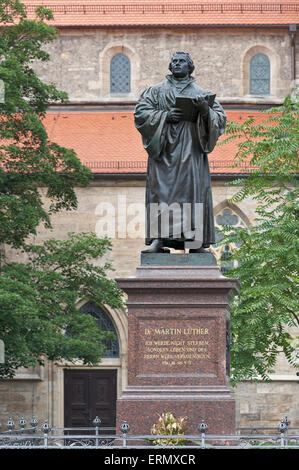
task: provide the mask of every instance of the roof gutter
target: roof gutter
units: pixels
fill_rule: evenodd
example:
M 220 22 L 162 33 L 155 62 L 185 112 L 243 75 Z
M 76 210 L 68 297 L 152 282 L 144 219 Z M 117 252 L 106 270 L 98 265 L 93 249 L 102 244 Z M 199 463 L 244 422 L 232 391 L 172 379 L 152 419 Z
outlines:
M 254 29 L 259 28 L 276 28 L 285 29 L 289 26 L 287 23 L 277 24 L 261 24 L 263 23 L 255 24 L 240 24 L 242 23 L 234 24 L 191 24 L 144 24 L 110 24 L 109 25 L 97 24 L 92 25 L 88 24 L 84 25 L 84 24 L 65 25 L 59 24 L 50 24 L 58 29 L 115 29 L 172 29 L 200 29 L 226 28 L 250 28 Z

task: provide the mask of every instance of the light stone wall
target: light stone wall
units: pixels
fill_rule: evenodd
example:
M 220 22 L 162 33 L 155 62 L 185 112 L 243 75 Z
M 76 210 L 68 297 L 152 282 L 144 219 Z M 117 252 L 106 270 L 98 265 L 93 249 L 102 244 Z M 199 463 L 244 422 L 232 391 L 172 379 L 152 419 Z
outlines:
M 147 87 L 164 79 L 168 72 L 168 66 L 171 55 L 178 50 L 189 52 L 194 60 L 196 68 L 194 74 L 200 86 L 214 91 L 223 102 L 243 100 L 257 102 L 281 100 L 291 89 L 291 42 L 287 29 L 228 29 L 148 30 L 75 30 L 61 31 L 58 38 L 46 48 L 51 54 L 51 62 L 37 64 L 36 69 L 42 79 L 56 83 L 59 89 L 67 91 L 71 101 L 81 102 L 86 101 L 91 102 L 104 101 L 108 102 L 136 100 L 142 91 Z M 271 62 L 271 96 L 265 98 L 248 96 L 249 58 L 259 52 L 267 53 Z M 121 95 L 110 95 L 110 85 L 109 66 L 112 55 L 122 52 L 130 57 L 132 68 L 132 93 Z M 297 55 L 299 48 L 297 43 Z
M 23 415 L 29 420 L 33 414 L 41 420 L 48 419 L 52 425 L 63 426 L 64 403 L 63 390 L 63 369 L 67 364 L 61 363 L 58 367 L 46 361 L 45 366 L 33 371 L 20 370 L 14 380 L 0 380 L 0 422 L 5 423 L 10 416 L 19 420 Z M 294 370 L 289 366 L 284 358 L 280 356 L 272 382 L 243 382 L 234 390 L 237 406 L 237 426 L 277 426 L 280 420 L 286 415 L 292 419 L 292 426 L 299 426 L 299 408 L 298 379 Z M 96 225 L 101 218 L 97 208 L 100 203 L 112 203 L 115 208 L 115 217 L 123 226 L 125 212 L 130 212 L 129 207 L 136 209 L 132 204 L 144 205 L 145 191 L 145 181 L 138 180 L 104 179 L 94 181 L 89 188 L 77 189 L 78 211 L 64 212 L 53 216 L 53 229 L 52 233 L 40 227 L 34 242 L 39 243 L 51 236 L 60 239 L 65 239 L 69 231 L 80 232 L 95 231 Z M 116 270 L 112 277 L 124 277 L 133 275 L 140 261 L 140 251 L 144 247 L 143 234 L 144 226 L 142 226 L 140 239 L 128 238 L 133 235 L 132 229 L 126 236 L 121 230 L 113 241 L 113 249 L 110 255 Z M 118 369 L 118 397 L 126 384 L 127 350 L 126 313 L 121 314 L 116 312 L 114 318 L 121 337 L 121 359 L 103 359 L 98 367 Z M 227 201 L 236 189 L 225 185 L 225 181 L 213 180 L 213 196 L 215 215 L 227 206 Z M 248 223 L 254 223 L 254 201 L 246 200 L 238 205 L 238 214 Z M 132 211 L 126 218 L 130 223 L 135 215 Z M 7 252 L 7 256 L 16 256 L 11 252 Z M 124 199 L 126 203 L 126 211 L 124 209 Z M 80 364 L 71 367 L 80 368 Z
M 240 426 L 245 427 L 259 426 L 268 427 L 277 427 L 281 419 L 287 416 L 291 419 L 291 427 L 298 427 L 299 423 L 298 398 L 298 382 L 293 381 L 280 381 L 278 380 L 270 383 L 260 382 L 243 382 L 238 385 L 235 396 L 236 400 L 237 420 Z
M 57 375 L 54 365 L 47 360 L 44 367 L 38 366 L 34 369 L 29 369 L 21 368 L 14 379 L 0 380 L 0 421 L 2 424 L 2 431 L 5 430 L 5 424 L 10 416 L 14 419 L 17 429 L 18 427 L 18 420 L 23 416 L 29 422 L 34 415 L 39 421 L 43 421 L 52 417 L 51 410 L 54 398 L 52 391 L 56 381 Z

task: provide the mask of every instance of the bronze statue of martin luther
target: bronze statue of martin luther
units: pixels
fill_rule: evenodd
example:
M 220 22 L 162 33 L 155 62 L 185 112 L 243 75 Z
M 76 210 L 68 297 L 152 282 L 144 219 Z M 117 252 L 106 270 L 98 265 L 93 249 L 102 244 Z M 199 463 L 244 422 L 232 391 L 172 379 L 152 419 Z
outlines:
M 177 249 L 191 248 L 189 252 L 202 252 L 215 242 L 215 235 L 210 174 L 207 154 L 212 151 L 220 135 L 224 132 L 226 120 L 225 112 L 212 93 L 199 87 L 192 76 L 194 65 L 189 53 L 177 52 L 172 57 L 169 67 L 171 74 L 166 76 L 166 80 L 146 89 L 139 98 L 134 113 L 136 127 L 142 136 L 143 144 L 148 154 L 148 165 L 146 191 L 146 245 L 150 246 L 142 252 L 163 252 L 165 246 Z M 168 223 L 165 231 L 166 219 Z

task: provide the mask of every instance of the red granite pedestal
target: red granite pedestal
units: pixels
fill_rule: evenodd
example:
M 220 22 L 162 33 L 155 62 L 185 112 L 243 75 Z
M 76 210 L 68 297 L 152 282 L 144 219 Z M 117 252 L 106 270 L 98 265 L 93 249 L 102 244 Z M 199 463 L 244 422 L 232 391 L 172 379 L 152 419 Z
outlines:
M 170 411 L 178 417 L 188 416 L 188 434 L 198 433 L 197 428 L 203 418 L 209 427 L 209 434 L 235 434 L 235 402 L 229 386 L 229 331 L 230 325 L 229 302 L 240 286 L 236 280 L 225 278 L 221 273 L 212 255 L 204 256 L 200 254 L 186 255 L 163 254 L 158 256 L 150 255 L 142 255 L 142 265 L 137 268 L 135 277 L 117 280 L 119 287 L 127 293 L 129 346 L 128 351 L 128 385 L 117 402 L 117 428 L 125 419 L 130 425 L 132 434 L 149 434 L 152 426 L 158 420 L 158 414 Z

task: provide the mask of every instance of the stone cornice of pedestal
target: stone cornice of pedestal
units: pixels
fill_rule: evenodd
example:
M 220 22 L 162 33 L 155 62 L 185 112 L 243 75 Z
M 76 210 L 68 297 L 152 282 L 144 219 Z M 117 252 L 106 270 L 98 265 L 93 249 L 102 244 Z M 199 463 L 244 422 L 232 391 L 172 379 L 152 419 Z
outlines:
M 149 266 L 139 266 L 136 271 L 136 276 L 125 278 L 117 278 L 115 279 L 121 289 L 142 289 L 142 290 L 150 288 L 161 289 L 195 289 L 193 288 L 202 289 L 214 288 L 228 290 L 233 289 L 239 292 L 240 288 L 240 284 L 238 280 L 224 277 L 217 266 L 156 266 L 153 265 Z
M 120 278 L 116 279 L 119 288 L 125 291 L 128 295 L 127 305 L 135 306 L 140 305 L 153 307 L 166 305 L 173 306 L 177 305 L 184 306 L 202 307 L 204 305 L 209 308 L 214 307 L 228 307 L 231 300 L 240 290 L 240 285 L 238 280 L 228 278 L 224 277 L 217 266 L 152 266 L 139 266 L 136 271 L 136 275 L 128 278 Z M 154 291 L 158 294 L 154 298 L 149 294 Z M 169 294 L 165 296 L 165 291 Z
M 140 279 L 145 279 L 160 278 L 162 277 L 168 279 L 179 279 L 201 278 L 214 280 L 217 279 L 228 279 L 223 276 L 221 272 L 217 266 L 171 266 L 152 265 L 148 266 L 139 266 L 136 270 L 136 277 Z
M 225 399 L 232 400 L 232 391 L 230 387 L 226 386 L 160 386 L 147 386 L 144 385 L 140 386 L 127 386 L 122 395 L 121 399 L 131 400 L 138 399 L 142 396 L 145 399 L 151 400 L 152 399 L 168 399 L 175 395 L 176 400 L 196 399 L 204 400 L 205 399 L 218 399 L 221 395 L 221 399 Z
M 174 265 L 172 266 L 150 265 L 148 266 L 141 266 L 137 267 L 135 276 L 124 278 L 116 278 L 116 282 L 129 282 L 152 281 L 156 282 L 161 280 L 165 281 L 181 281 L 196 280 L 204 282 L 212 282 L 219 281 L 222 283 L 234 283 L 234 285 L 239 284 L 238 280 L 228 278 L 223 276 L 220 270 L 217 266 L 179 266 Z

